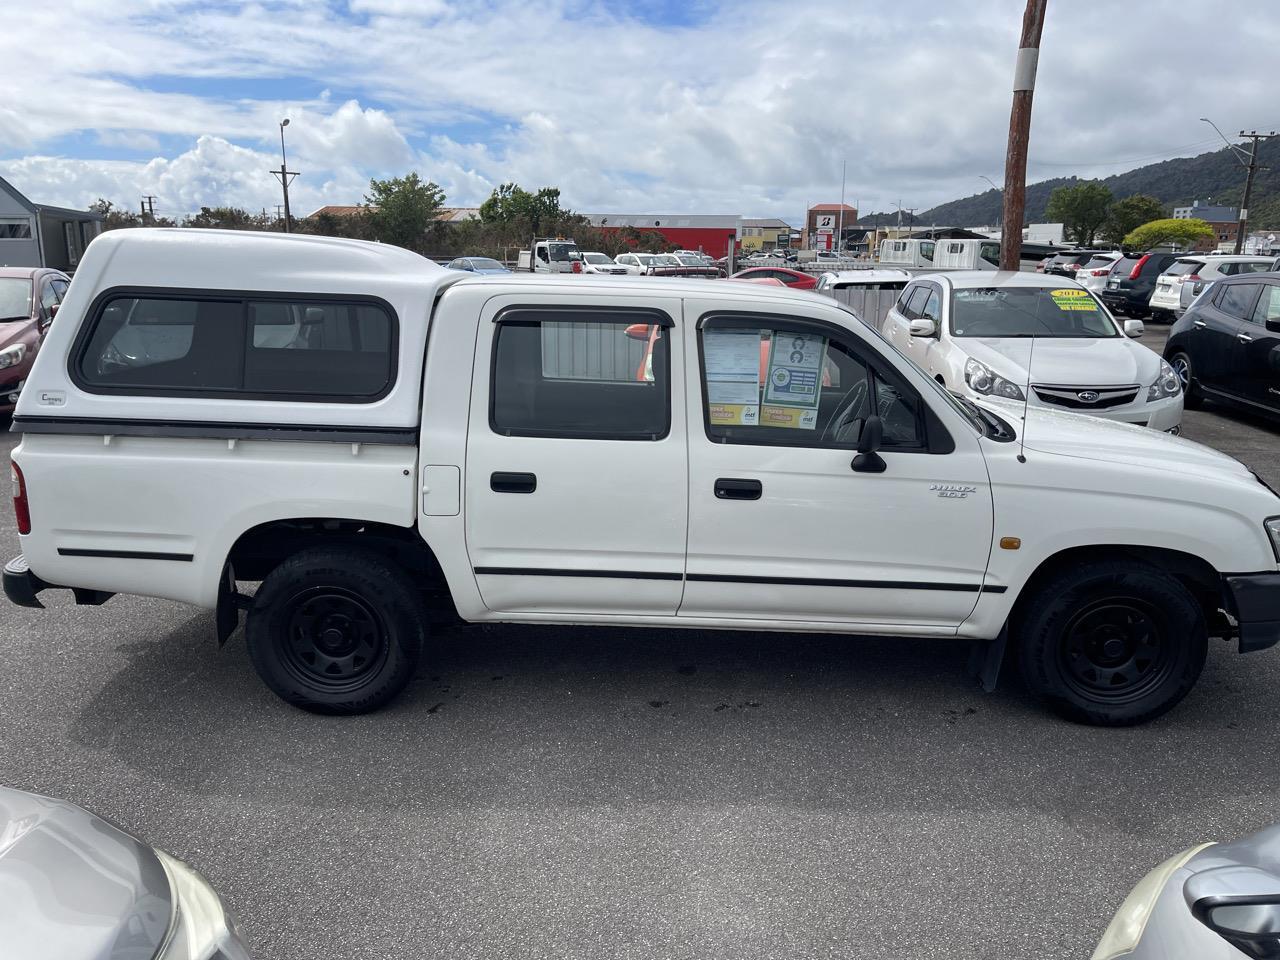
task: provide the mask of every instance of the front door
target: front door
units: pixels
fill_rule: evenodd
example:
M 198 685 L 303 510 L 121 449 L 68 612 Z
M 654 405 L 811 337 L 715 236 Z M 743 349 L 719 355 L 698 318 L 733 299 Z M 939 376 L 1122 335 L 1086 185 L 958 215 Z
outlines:
M 1247 389 L 1241 365 L 1243 345 L 1252 339 L 1252 325 L 1248 320 L 1252 315 L 1261 285 L 1257 283 L 1224 283 L 1210 309 L 1203 310 L 1193 323 L 1198 327 L 1194 334 L 1204 347 L 1199 351 L 1200 361 L 1195 375 L 1206 387 L 1247 399 Z
M 672 335 L 679 312 L 678 298 L 602 297 L 590 306 L 565 307 L 554 295 L 503 296 L 489 301 L 479 325 L 470 408 L 465 485 L 465 528 L 469 556 L 484 605 L 497 613 L 674 615 L 680 601 L 685 550 L 687 455 L 685 432 L 682 344 Z
M 1264 282 L 1249 321 L 1241 324 L 1236 345 L 1237 368 L 1244 383 L 1244 397 L 1250 401 L 1273 408 L 1280 408 L 1280 330 L 1269 327 L 1280 327 L 1280 283 Z
M 685 301 L 685 351 L 700 359 L 700 376 L 690 378 L 687 414 L 690 453 L 688 561 L 680 616 L 843 624 L 870 632 L 950 633 L 972 612 L 982 589 L 992 534 L 992 496 L 977 433 L 948 431 L 878 345 L 829 319 L 830 312 L 787 304 L 787 315 L 741 310 L 718 312 L 713 302 Z M 883 423 L 883 472 L 856 472 L 850 467 L 859 433 L 873 412 Z

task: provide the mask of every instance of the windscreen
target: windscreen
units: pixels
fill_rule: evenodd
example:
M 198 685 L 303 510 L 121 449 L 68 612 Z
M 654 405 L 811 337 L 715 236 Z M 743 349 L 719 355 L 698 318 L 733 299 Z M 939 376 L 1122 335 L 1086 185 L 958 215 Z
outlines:
M 1119 337 L 1121 332 L 1088 291 L 1078 288 L 1053 289 L 1045 287 L 993 287 L 955 290 L 952 295 L 952 334 L 957 337 L 1006 337 L 1085 338 Z
M 0 321 L 31 318 L 32 313 L 32 281 L 25 278 L 0 278 Z
M 473 267 L 477 269 L 496 270 L 505 270 L 504 265 L 493 259 L 476 257 L 471 260 Z
M 580 254 L 574 245 L 566 243 L 550 243 L 548 247 L 549 254 L 552 261 L 562 262 L 581 259 Z

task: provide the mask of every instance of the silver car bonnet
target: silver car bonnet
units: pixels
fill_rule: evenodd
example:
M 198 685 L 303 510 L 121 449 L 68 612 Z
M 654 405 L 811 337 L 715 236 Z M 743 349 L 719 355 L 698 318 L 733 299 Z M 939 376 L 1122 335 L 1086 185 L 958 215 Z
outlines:
M 152 960 L 163 943 L 170 925 L 172 910 L 171 892 L 166 873 L 152 849 L 109 823 L 72 804 L 0 786 L 0 942 L 7 957 L 56 957 L 60 960 Z

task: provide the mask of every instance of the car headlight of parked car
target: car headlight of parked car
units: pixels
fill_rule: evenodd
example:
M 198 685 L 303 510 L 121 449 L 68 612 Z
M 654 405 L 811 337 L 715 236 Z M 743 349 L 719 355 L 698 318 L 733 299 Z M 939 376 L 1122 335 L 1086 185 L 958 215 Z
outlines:
M 965 380 L 971 389 L 981 395 L 998 397 L 1021 401 L 1025 399 L 1022 389 L 1016 384 L 993 373 L 986 365 L 970 357 L 965 364 Z
M 1273 517 L 1266 520 L 1264 523 L 1276 556 L 1280 562 L 1280 517 Z
M 1176 373 L 1167 361 L 1161 359 L 1160 364 L 1160 370 L 1157 380 L 1148 388 L 1147 397 L 1147 403 L 1170 397 L 1177 396 L 1181 391 L 1181 383 Z
M 167 873 L 173 896 L 174 918 L 165 944 L 156 960 L 252 960 L 240 936 L 234 920 L 217 895 L 202 876 L 182 862 L 156 849 L 156 854 Z
M 1090 960 L 1114 960 L 1136 949 L 1160 895 L 1173 875 L 1197 853 L 1211 844 L 1205 843 L 1190 848 L 1166 860 L 1145 876 L 1136 884 L 1116 912 Z
M 19 343 L 6 348 L 0 351 L 0 369 L 16 366 L 22 362 L 25 356 L 27 348 L 25 344 Z

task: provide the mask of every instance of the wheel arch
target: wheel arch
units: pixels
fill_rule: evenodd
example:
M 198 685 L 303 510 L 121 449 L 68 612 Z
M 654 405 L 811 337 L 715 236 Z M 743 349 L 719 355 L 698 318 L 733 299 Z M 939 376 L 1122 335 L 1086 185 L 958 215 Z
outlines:
M 1221 573 L 1205 559 L 1190 553 L 1169 548 L 1139 545 L 1092 544 L 1065 548 L 1043 559 L 1023 585 L 1010 611 L 1009 624 L 1015 624 L 1023 609 L 1036 595 L 1043 584 L 1063 570 L 1075 566 L 1082 566 L 1105 560 L 1126 560 L 1140 562 L 1166 573 L 1180 582 L 1203 608 L 1206 624 L 1213 625 L 1222 603 Z

